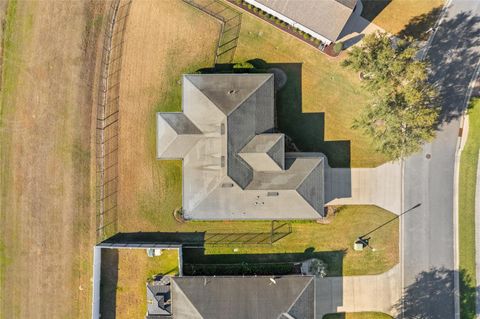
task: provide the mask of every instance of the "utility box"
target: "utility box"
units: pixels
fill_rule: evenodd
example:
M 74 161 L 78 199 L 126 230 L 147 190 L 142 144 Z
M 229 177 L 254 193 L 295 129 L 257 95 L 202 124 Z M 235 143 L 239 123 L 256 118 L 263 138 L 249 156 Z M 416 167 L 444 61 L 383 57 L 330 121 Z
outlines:
M 148 247 L 147 252 L 148 257 L 153 257 L 162 255 L 163 249 L 153 248 L 149 248 Z
M 364 247 L 364 244 L 360 241 L 356 240 L 358 241 L 355 241 L 353 247 L 355 251 L 363 251 Z

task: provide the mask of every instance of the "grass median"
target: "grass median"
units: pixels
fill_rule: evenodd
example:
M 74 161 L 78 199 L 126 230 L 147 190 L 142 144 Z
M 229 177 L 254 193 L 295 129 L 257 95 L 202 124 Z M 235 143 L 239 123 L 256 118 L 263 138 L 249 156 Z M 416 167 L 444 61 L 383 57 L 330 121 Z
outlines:
M 478 162 L 480 147 L 480 98 L 473 99 L 467 112 L 469 122 L 468 137 L 464 148 L 461 154 L 459 178 L 459 247 L 460 267 L 462 274 L 460 283 L 461 299 L 461 318 L 473 318 L 475 311 L 475 295 L 474 293 L 476 288 L 475 269 L 475 196 L 476 189 Z
M 351 313 L 342 313 L 328 314 L 323 316 L 323 319 L 392 319 L 393 317 L 384 313 L 376 312 L 353 312 Z

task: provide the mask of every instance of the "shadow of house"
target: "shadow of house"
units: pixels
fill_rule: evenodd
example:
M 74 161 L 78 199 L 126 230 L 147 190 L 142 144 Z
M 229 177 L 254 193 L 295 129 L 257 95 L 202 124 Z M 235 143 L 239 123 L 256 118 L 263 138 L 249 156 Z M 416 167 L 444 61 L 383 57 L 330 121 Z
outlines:
M 118 279 L 118 251 L 114 249 L 107 249 L 103 254 L 101 262 L 101 275 L 100 294 L 101 298 L 100 309 L 100 313 L 102 314 L 102 318 L 110 319 L 114 319 L 116 316 L 116 295 Z
M 326 141 L 324 136 L 325 128 L 325 116 L 324 112 L 319 112 L 303 113 L 302 108 L 302 63 L 269 63 L 261 59 L 253 59 L 247 61 L 255 67 L 252 69 L 242 69 L 234 68 L 234 64 L 218 64 L 211 68 L 203 68 L 196 72 L 207 74 L 212 73 L 274 73 L 274 70 L 282 70 L 285 74 L 287 79 L 285 84 L 276 91 L 275 102 L 276 130 L 281 133 L 284 133 L 292 143 L 287 143 L 286 152 L 298 151 L 303 152 L 320 152 L 326 155 L 330 166 L 335 167 L 350 168 L 350 141 L 346 140 L 336 141 Z
M 458 272 L 444 268 L 433 268 L 417 275 L 414 283 L 406 287 L 402 299 L 394 306 L 399 314 L 399 318 L 412 318 L 433 319 L 454 318 L 455 309 L 454 308 L 455 289 L 454 284 L 455 276 L 458 275 L 460 284 L 460 305 L 462 318 L 475 318 L 475 298 L 476 290 L 469 275 L 463 270 Z
M 238 265 L 237 269 L 241 272 L 235 275 L 256 275 L 254 271 L 250 271 L 249 266 L 253 269 L 257 265 L 262 265 L 266 267 L 262 270 L 261 275 L 284 275 L 288 272 L 276 272 L 276 270 L 284 270 L 285 264 L 297 264 L 309 259 L 315 258 L 324 261 L 327 265 L 327 276 L 341 276 L 343 272 L 343 258 L 346 252 L 342 251 L 317 252 L 312 248 L 308 248 L 302 253 L 287 253 L 265 254 L 205 254 L 205 248 L 185 248 L 183 252 L 184 270 L 186 275 L 210 275 L 196 270 L 204 270 L 209 271 L 209 266 L 218 273 L 216 275 L 230 275 L 234 265 Z M 279 268 L 274 267 L 279 264 Z M 267 267 L 268 265 L 272 265 L 272 267 Z
M 362 0 L 363 8 L 361 15 L 363 17 L 371 22 L 393 1 L 391 0 Z
M 480 43 L 480 17 L 473 15 L 469 12 L 462 12 L 452 16 L 445 16 L 440 27 L 439 27 L 430 47 L 427 56 L 428 61 L 433 66 L 430 76 L 430 81 L 436 85 L 439 89 L 442 108 L 440 123 L 444 122 L 448 122 L 459 117 L 462 113 L 468 101 L 465 100 L 469 89 L 469 84 L 475 73 L 480 54 L 476 49 Z M 451 36 L 455 34 L 459 36 Z
M 134 233 L 119 233 L 101 242 L 99 246 L 114 248 L 130 247 L 153 246 L 157 244 L 162 246 L 169 245 L 183 245 L 195 247 L 203 247 L 205 242 L 205 232 L 136 232 Z

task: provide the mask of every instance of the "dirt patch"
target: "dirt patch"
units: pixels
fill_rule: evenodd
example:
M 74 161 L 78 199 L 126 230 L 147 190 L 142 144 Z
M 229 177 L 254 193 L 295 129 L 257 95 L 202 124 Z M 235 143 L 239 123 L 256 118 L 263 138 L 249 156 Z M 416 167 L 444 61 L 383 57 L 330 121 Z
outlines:
M 1 154 L 1 216 L 0 231 L 8 263 L 3 275 L 0 317 L 5 318 L 88 318 L 90 305 L 90 277 L 91 249 L 94 238 L 92 197 L 91 140 L 92 89 L 96 64 L 96 43 L 102 23 L 102 13 L 107 3 L 73 1 L 11 2 L 4 42 L 7 48 L 3 53 L 2 105 L 0 138 Z M 24 306 L 27 292 L 28 306 Z

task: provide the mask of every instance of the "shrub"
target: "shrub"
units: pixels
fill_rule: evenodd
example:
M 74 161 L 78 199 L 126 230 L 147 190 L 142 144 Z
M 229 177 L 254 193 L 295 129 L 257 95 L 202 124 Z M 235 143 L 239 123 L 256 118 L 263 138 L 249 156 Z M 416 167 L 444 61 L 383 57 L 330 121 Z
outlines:
M 319 259 L 312 259 L 310 264 L 309 267 L 309 272 L 316 276 L 317 277 L 325 277 L 327 274 L 327 267 L 326 263 Z
M 282 21 L 277 19 L 275 22 L 277 25 L 281 25 L 282 23 Z
M 303 36 L 305 40 L 308 40 L 310 37 L 310 35 L 306 33 L 304 33 Z
M 274 263 L 270 264 L 252 263 L 244 263 L 238 264 L 184 264 L 183 270 L 186 275 L 209 276 L 215 275 L 220 276 L 238 276 L 245 275 L 243 276 L 262 275 L 281 275 L 298 274 L 299 272 L 293 263 Z
M 239 5 L 243 3 L 243 0 L 236 0 L 236 3 Z
M 256 14 L 257 13 L 259 12 L 259 9 L 256 7 L 254 7 L 253 10 Z
M 337 54 L 339 54 L 343 49 L 343 42 L 336 42 L 333 47 L 333 52 Z
M 248 9 L 250 9 L 250 10 L 254 7 L 250 4 L 247 5 Z
M 252 69 L 255 67 L 252 64 L 246 61 L 245 62 L 241 62 L 234 64 L 233 68 L 236 69 Z

